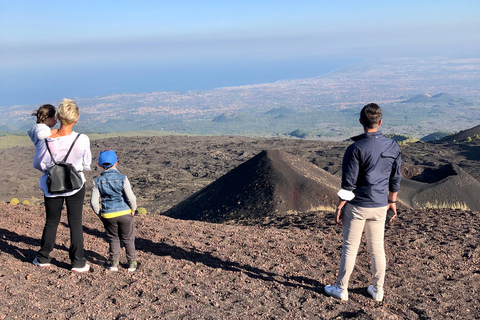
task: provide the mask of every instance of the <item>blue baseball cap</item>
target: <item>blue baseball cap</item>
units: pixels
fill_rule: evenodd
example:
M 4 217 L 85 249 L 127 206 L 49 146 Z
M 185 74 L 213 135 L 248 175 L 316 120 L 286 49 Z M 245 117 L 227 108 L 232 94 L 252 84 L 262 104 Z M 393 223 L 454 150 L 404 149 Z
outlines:
M 103 167 L 105 168 L 109 168 L 116 164 L 117 160 L 117 158 L 116 153 L 112 150 L 104 150 L 100 152 L 98 160 L 98 164 Z

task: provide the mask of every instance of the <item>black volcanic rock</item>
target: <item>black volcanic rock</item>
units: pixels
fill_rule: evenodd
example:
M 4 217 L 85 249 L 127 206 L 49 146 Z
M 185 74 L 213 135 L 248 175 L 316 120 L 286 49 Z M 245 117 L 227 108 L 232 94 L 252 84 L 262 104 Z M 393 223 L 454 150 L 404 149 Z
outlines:
M 235 220 L 254 219 L 274 215 L 282 215 L 294 212 L 308 212 L 316 209 L 321 206 L 334 206 L 337 199 L 336 194 L 340 186 L 340 180 L 336 177 L 319 168 L 306 160 L 290 154 L 276 150 L 263 151 L 172 208 L 163 214 L 176 218 L 217 222 Z

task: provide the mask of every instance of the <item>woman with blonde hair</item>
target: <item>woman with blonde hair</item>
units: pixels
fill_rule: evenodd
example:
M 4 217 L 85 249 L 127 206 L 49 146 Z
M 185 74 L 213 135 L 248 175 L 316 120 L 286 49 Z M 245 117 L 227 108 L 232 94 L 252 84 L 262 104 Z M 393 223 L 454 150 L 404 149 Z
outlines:
M 65 204 L 67 211 L 68 224 L 70 229 L 70 242 L 69 255 L 72 266 L 71 270 L 77 272 L 85 272 L 91 269 L 85 258 L 82 219 L 83 203 L 85 195 L 85 178 L 82 171 L 90 170 L 91 158 L 90 141 L 87 135 L 76 133 L 73 129 L 79 118 L 79 111 L 75 102 L 65 98 L 56 110 L 56 117 L 61 123 L 59 130 L 45 140 L 41 141 L 34 158 L 33 167 L 45 173 L 40 179 L 40 186 L 44 194 L 46 214 L 46 220 L 41 241 L 41 247 L 33 262 L 36 266 L 49 267 L 51 260 L 50 254 L 55 246 L 56 235 L 61 216 L 62 208 Z M 71 149 L 66 162 L 71 163 L 80 174 L 83 183 L 80 189 L 58 193 L 50 193 L 47 183 L 49 169 L 57 162 L 62 161 Z

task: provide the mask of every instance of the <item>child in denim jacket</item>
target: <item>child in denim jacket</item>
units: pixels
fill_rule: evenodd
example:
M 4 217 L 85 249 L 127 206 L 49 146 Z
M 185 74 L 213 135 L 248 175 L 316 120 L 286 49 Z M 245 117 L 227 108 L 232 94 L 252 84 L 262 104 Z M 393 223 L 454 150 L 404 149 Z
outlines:
M 100 216 L 105 228 L 109 244 L 109 257 L 107 263 L 107 269 L 111 271 L 118 271 L 121 246 L 120 239 L 124 242 L 126 250 L 126 255 L 128 262 L 128 271 L 133 272 L 137 267 L 135 247 L 135 239 L 134 216 L 136 208 L 136 198 L 132 190 L 131 185 L 127 177 L 119 172 L 116 168 L 118 163 L 116 153 L 112 150 L 105 150 L 100 152 L 98 163 L 103 170 L 100 176 L 95 178 L 92 189 L 91 202 L 91 206 L 95 213 Z M 101 207 L 99 204 L 99 198 L 101 198 Z

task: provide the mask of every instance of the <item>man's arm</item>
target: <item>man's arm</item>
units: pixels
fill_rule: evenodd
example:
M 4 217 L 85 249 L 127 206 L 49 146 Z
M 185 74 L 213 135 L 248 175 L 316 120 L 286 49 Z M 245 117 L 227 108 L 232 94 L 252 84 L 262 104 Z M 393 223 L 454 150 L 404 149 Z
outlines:
M 339 200 L 337 205 L 335 217 L 335 221 L 339 226 L 342 220 L 343 208 L 347 201 L 351 200 L 356 196 L 353 192 L 355 189 L 358 176 L 359 168 L 359 163 L 357 154 L 358 150 L 353 146 L 355 145 L 350 145 L 347 149 L 344 155 L 342 165 L 342 181 L 341 188 L 337 194 L 339 196 Z
M 398 193 L 400 186 L 402 176 L 400 170 L 402 161 L 401 160 L 401 154 L 399 153 L 397 157 L 394 161 L 392 165 L 392 170 L 390 175 L 389 184 L 389 192 L 393 193 L 396 192 Z
M 392 167 L 392 172 L 390 178 L 389 184 L 388 203 L 388 209 L 394 210 L 395 214 L 390 220 L 389 223 L 393 221 L 397 216 L 397 211 L 396 204 L 402 176 L 400 171 L 401 165 L 401 155 L 400 152 L 398 156 L 395 160 Z
M 351 192 L 350 197 L 350 200 L 348 195 L 339 197 L 343 199 L 349 201 L 354 198 L 353 190 L 355 190 L 359 172 L 359 151 L 354 145 L 350 145 L 345 152 L 343 159 L 342 166 L 342 177 L 341 192 L 343 189 L 346 193 Z

